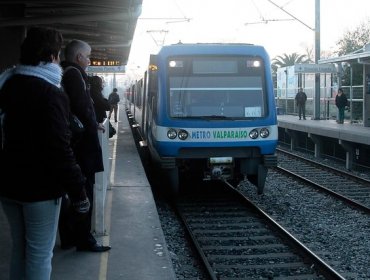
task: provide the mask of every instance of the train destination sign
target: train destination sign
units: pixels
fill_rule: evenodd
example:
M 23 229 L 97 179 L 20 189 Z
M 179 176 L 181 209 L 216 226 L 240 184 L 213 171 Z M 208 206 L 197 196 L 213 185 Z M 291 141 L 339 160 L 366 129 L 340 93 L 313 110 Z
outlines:
M 295 63 L 294 68 L 295 73 L 336 73 L 337 71 L 334 65 L 332 64 L 296 64 Z

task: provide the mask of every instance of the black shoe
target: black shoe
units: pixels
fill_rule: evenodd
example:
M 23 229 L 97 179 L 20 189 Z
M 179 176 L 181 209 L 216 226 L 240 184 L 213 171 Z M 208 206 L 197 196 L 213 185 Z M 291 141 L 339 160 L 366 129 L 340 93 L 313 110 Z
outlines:
M 306 120 L 305 116 L 303 119 Z
M 109 246 L 105 246 L 97 244 L 93 244 L 95 245 L 79 246 L 77 246 L 76 249 L 78 251 L 82 251 L 99 252 L 103 252 L 108 251 L 112 248 Z
M 298 119 L 301 120 L 301 118 Z

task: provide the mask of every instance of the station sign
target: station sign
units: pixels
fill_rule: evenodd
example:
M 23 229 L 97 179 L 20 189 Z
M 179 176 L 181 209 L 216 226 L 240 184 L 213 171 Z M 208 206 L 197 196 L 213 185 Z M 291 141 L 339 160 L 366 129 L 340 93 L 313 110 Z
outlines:
M 294 67 L 294 72 L 297 73 L 336 73 L 337 71 L 334 65 L 332 64 L 295 64 Z
M 125 66 L 121 66 L 123 65 L 119 66 L 88 66 L 86 70 L 86 72 L 91 73 L 125 73 Z

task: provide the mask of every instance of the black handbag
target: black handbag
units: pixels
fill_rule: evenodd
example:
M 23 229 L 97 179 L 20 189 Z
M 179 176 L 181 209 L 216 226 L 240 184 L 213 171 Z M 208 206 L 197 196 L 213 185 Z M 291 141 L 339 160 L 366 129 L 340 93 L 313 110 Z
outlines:
M 110 122 L 109 123 L 109 138 L 111 138 L 116 134 L 116 130 Z

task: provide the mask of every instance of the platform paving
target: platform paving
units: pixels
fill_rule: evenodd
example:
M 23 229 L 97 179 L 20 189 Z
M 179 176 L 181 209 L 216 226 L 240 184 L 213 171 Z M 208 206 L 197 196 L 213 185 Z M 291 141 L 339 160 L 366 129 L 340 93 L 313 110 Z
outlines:
M 278 125 L 279 127 L 303 132 L 310 133 L 322 136 L 333 138 L 340 140 L 368 145 L 370 145 L 370 127 L 365 127 L 361 124 L 357 124 L 351 123 L 347 120 L 343 124 L 339 124 L 334 120 L 314 120 L 310 118 L 299 120 L 298 116 L 292 115 L 278 115 Z

